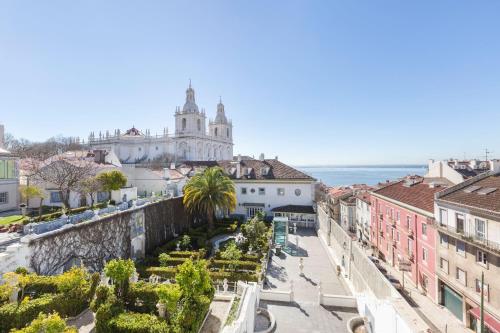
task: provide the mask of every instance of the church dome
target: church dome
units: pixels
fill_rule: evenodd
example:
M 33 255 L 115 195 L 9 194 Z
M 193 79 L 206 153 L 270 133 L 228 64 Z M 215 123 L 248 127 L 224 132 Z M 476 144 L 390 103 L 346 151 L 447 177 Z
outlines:
M 190 81 L 188 89 L 186 91 L 186 101 L 183 107 L 183 112 L 194 112 L 198 113 L 199 111 L 198 107 L 195 101 L 195 94 L 194 90 L 191 86 L 191 82 Z
M 224 104 L 223 106 L 221 99 L 217 106 L 217 114 L 215 119 L 215 123 L 223 124 L 227 124 L 227 120 L 224 109 Z

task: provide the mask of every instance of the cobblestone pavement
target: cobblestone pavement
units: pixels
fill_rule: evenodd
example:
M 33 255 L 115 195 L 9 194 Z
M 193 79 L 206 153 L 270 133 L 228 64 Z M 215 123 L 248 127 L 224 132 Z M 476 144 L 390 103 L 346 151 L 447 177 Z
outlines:
M 274 289 L 284 291 L 290 290 L 290 281 L 293 280 L 294 284 L 294 296 L 296 301 L 316 301 L 317 299 L 319 282 L 321 282 L 323 293 L 341 295 L 349 295 L 350 293 L 342 280 L 339 279 L 334 268 L 330 262 L 324 249 L 321 244 L 319 239 L 314 230 L 308 229 L 297 229 L 297 235 L 290 234 L 289 239 L 292 244 L 292 253 L 283 253 L 279 256 L 273 256 L 269 265 L 266 278 L 265 289 Z M 303 258 L 303 274 L 301 277 L 299 266 L 300 258 Z M 298 239 L 299 248 L 296 252 L 296 235 Z

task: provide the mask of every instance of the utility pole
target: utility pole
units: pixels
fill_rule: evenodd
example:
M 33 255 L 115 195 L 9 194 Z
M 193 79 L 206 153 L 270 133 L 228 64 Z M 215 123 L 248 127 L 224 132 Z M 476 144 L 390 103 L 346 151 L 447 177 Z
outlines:
M 486 147 L 485 152 L 485 160 L 488 161 L 488 155 L 492 153 L 492 151 L 489 151 Z
M 481 297 L 480 316 L 480 331 L 481 333 L 485 333 L 484 320 L 484 271 L 482 271 L 481 280 Z

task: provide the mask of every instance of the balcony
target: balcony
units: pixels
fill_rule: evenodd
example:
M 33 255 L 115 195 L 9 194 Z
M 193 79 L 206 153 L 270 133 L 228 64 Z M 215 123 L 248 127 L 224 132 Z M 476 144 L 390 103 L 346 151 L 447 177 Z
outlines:
M 453 237 L 458 238 L 466 242 L 481 248 L 499 253 L 500 253 L 500 243 L 495 242 L 488 239 L 479 235 L 475 231 L 472 232 L 467 230 L 463 230 L 462 228 L 458 229 L 455 227 L 444 224 L 440 224 L 436 223 L 437 228 L 441 231 Z
M 409 261 L 414 262 L 415 258 L 413 253 L 409 253 L 409 258 L 408 256 Z
M 409 229 L 408 232 L 408 237 L 413 239 L 414 237 L 414 233 L 413 229 Z
M 398 242 L 395 240 L 390 241 L 392 242 L 392 246 L 395 248 L 397 248 L 397 246 Z

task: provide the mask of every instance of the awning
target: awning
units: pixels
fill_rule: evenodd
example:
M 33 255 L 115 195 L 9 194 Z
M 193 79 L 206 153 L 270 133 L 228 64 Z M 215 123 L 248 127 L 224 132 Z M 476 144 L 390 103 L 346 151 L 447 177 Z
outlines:
M 500 322 L 490 315 L 485 311 L 484 312 L 484 320 L 485 326 L 489 328 L 493 333 L 500 333 Z M 480 315 L 480 309 L 481 308 L 477 307 L 470 310 L 469 309 L 470 314 L 477 318 L 478 322 L 478 326 L 479 325 Z
M 265 204 L 263 203 L 243 203 L 242 205 L 246 207 L 265 207 Z

